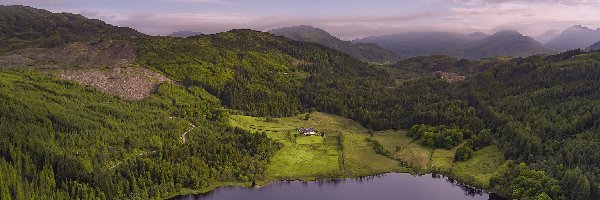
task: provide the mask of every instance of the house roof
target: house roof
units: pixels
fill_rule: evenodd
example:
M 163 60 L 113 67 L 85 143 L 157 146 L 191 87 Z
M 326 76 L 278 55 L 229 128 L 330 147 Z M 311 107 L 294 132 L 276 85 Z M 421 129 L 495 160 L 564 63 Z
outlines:
M 304 133 L 311 132 L 315 132 L 315 129 L 311 128 L 302 128 L 298 129 L 299 132 Z

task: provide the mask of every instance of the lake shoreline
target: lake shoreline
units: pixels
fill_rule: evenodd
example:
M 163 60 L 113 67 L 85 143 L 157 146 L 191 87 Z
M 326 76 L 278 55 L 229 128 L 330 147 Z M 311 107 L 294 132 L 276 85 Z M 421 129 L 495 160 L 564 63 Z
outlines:
M 448 176 L 442 173 L 421 173 L 399 172 L 385 172 L 370 175 L 341 177 L 323 178 L 309 178 L 287 179 L 276 179 L 268 181 L 260 181 L 255 184 L 251 182 L 229 182 L 216 184 L 213 186 L 197 190 L 185 189 L 179 193 L 171 195 L 164 199 L 181 199 L 191 195 L 192 196 L 206 195 L 219 189 L 232 187 L 236 188 L 255 189 L 260 189 L 274 184 L 283 183 L 301 182 L 306 183 L 334 182 L 350 180 L 356 180 L 369 179 L 382 178 L 388 175 L 404 175 L 408 174 L 416 178 L 430 176 L 434 179 L 445 179 L 445 181 L 452 184 L 453 186 L 461 188 L 464 192 L 473 191 L 477 194 L 485 194 L 492 195 L 498 198 L 494 192 L 487 190 L 482 187 L 464 182 L 451 176 Z

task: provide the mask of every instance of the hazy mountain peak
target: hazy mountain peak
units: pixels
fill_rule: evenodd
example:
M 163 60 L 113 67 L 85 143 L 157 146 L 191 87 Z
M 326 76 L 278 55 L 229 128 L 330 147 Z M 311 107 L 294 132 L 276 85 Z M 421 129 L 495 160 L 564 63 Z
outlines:
M 575 25 L 570 28 L 574 29 L 587 30 L 592 30 L 590 28 L 582 26 L 583 25 Z
M 586 49 L 587 51 L 591 51 L 600 50 L 600 41 L 595 43 L 594 44 L 587 48 Z
M 267 31 L 270 33 L 276 35 L 287 37 L 294 40 L 317 42 L 315 39 L 322 39 L 334 37 L 325 30 L 308 25 L 299 25 L 297 26 L 286 27 L 274 29 Z
M 541 43 L 544 44 L 548 42 L 559 35 L 561 33 L 556 29 L 552 29 L 547 31 L 542 34 L 534 36 L 532 38 Z
M 515 30 L 502 30 L 500 31 L 499 31 L 493 34 L 492 36 L 496 36 L 509 35 L 521 35 L 521 36 L 523 35 L 519 32 Z
M 482 32 L 475 32 L 469 35 L 472 36 L 470 37 L 477 39 L 482 39 L 489 36 L 489 35 Z
M 390 50 L 384 49 L 374 44 L 353 44 L 350 42 L 341 40 L 333 36 L 329 33 L 322 29 L 313 27 L 308 25 L 298 25 L 300 26 L 284 27 L 267 31 L 272 34 L 285 37 L 294 40 L 299 41 L 314 42 L 346 53 L 357 58 L 375 62 L 394 62 L 399 60 L 399 56 Z
M 559 50 L 570 50 L 579 48 L 582 49 L 588 47 L 596 42 L 600 41 L 600 29 L 594 30 L 584 26 L 580 25 L 575 25 L 565 30 L 559 35 L 550 41 L 545 45 L 551 48 Z

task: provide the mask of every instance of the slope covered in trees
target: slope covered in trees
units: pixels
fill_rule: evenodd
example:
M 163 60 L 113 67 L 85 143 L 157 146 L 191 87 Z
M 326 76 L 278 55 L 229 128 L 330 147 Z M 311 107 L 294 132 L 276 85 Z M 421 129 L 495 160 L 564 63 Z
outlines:
M 66 199 L 91 199 L 156 198 L 178 192 L 183 188 L 205 188 L 223 181 L 247 181 L 261 179 L 270 157 L 279 147 L 264 135 L 252 134 L 226 125 L 226 113 L 219 111 L 219 101 L 200 88 L 194 87 L 185 88 L 169 84 L 162 84 L 154 95 L 138 103 L 128 102 L 70 82 L 63 81 L 31 71 L 10 71 L 2 70 L 0 76 L 0 197 L 18 199 L 43 199 L 47 198 Z M 197 126 L 187 134 L 188 139 L 185 145 L 181 143 L 181 134 L 190 129 L 189 122 Z
M 136 102 L 129 102 L 85 87 L 36 72 L 23 70 L 1 70 L 0 77 L 0 195 L 14 198 L 48 196 L 59 198 L 142 198 L 159 197 L 188 188 L 203 188 L 227 181 L 241 182 L 261 179 L 270 157 L 279 147 L 265 136 L 229 127 L 225 121 L 227 113 L 222 106 L 256 116 L 288 116 L 313 109 L 354 119 L 372 130 L 405 129 L 417 124 L 445 127 L 460 127 L 461 133 L 472 131 L 477 137 L 459 137 L 459 128 L 422 137 L 435 147 L 449 148 L 468 138 L 467 144 L 455 156 L 456 160 L 468 159 L 470 152 L 490 143 L 489 135 L 509 159 L 513 160 L 491 183 L 493 189 L 510 198 L 600 199 L 599 108 L 600 53 L 573 51 L 551 56 L 538 56 L 498 61 L 483 72 L 460 82 L 450 83 L 432 78 L 417 78 L 398 84 L 389 75 L 390 68 L 370 65 L 343 53 L 317 44 L 294 41 L 266 33 L 248 30 L 234 30 L 229 32 L 185 38 L 161 37 L 115 37 L 133 43 L 137 52 L 135 64 L 160 72 L 182 85 L 162 83 L 149 98 Z M 37 29 L 49 24 L 38 24 L 30 29 L 40 32 L 34 39 L 19 43 L 8 42 L 5 50 L 51 46 L 44 38 L 53 34 L 59 25 L 53 25 L 48 29 Z M 111 32 L 100 28 L 88 34 L 103 37 L 113 37 Z M 189 122 L 197 126 L 189 132 L 187 142 L 183 145 L 179 137 L 190 128 Z M 412 68 L 438 62 L 416 59 Z M 1 31 L 23 33 L 9 23 Z M 10 7 L 19 13 L 37 11 L 30 8 Z M 76 32 L 77 28 L 59 30 L 78 36 L 87 34 Z M 439 62 L 462 63 L 457 59 L 439 58 Z M 82 37 L 75 40 L 91 43 L 92 38 Z M 423 70 L 438 69 L 432 65 Z
M 48 11 L 24 6 L 0 6 L 0 54 L 8 51 L 25 48 L 40 48 L 52 47 L 71 42 L 84 41 L 109 37 L 113 38 L 128 39 L 142 37 L 146 36 L 132 29 L 113 26 L 105 23 L 99 20 L 88 19 L 80 15 L 68 13 L 52 13 Z
M 367 43 L 354 44 L 348 41 L 341 40 L 333 36 L 324 30 L 305 25 L 301 26 L 287 27 L 270 30 L 268 32 L 275 35 L 286 37 L 293 40 L 311 42 L 315 42 L 334 49 L 339 50 L 352 56 L 359 59 L 372 62 L 385 63 L 389 63 L 399 61 L 400 57 L 395 53 L 389 50 L 382 48 L 375 44 Z

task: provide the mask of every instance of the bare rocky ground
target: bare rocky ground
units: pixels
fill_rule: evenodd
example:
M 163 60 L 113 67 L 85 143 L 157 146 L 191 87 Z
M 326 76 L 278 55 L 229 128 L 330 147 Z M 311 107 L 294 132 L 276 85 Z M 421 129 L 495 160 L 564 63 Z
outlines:
M 52 73 L 58 76 L 59 78 L 78 82 L 85 85 L 92 86 L 105 93 L 116 95 L 128 100 L 141 100 L 151 95 L 157 86 L 159 84 L 163 82 L 172 82 L 170 79 L 160 74 L 141 67 L 126 67 L 122 68 L 102 69 L 58 69 L 48 70 Z
M 136 52 L 135 45 L 130 42 L 107 40 L 89 43 L 77 42 L 49 49 L 33 48 L 19 50 L 0 57 L 0 68 L 30 68 L 44 71 L 53 74 L 62 79 L 74 81 L 85 85 L 92 86 L 105 93 L 116 95 L 128 100 L 140 100 L 151 95 L 157 86 L 159 84 L 166 81 L 173 82 L 166 77 L 143 67 L 133 66 L 136 56 Z

